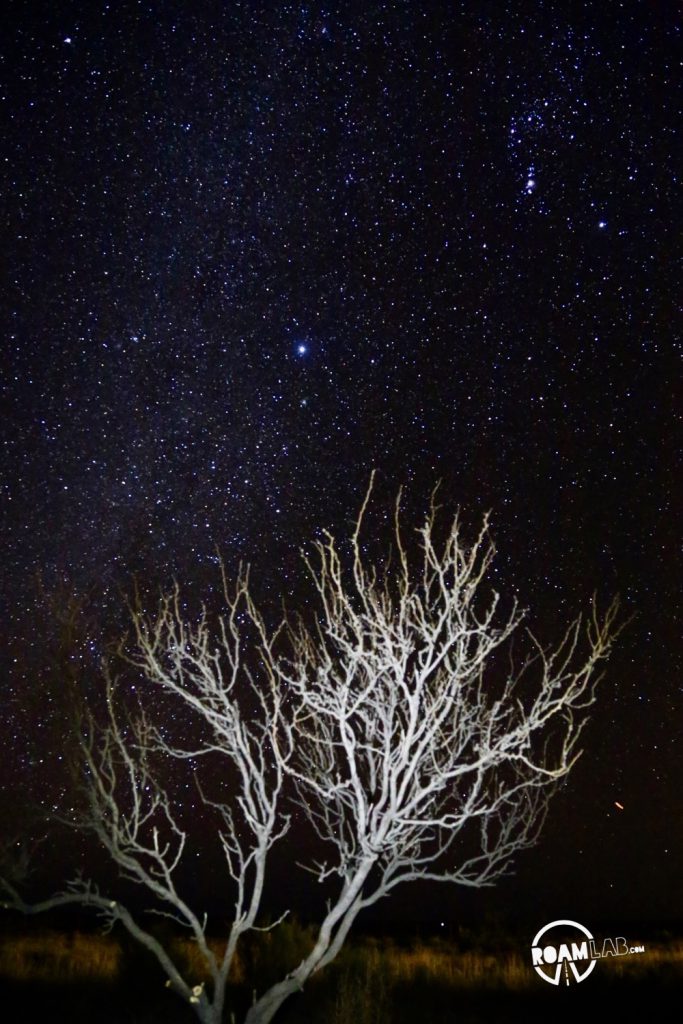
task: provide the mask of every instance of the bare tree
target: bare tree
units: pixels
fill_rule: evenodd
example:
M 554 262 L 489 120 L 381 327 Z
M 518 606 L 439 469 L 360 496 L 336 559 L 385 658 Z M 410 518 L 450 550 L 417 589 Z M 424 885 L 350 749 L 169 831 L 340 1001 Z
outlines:
M 85 819 L 121 870 L 156 896 L 164 912 L 190 929 L 206 961 L 212 991 L 185 981 L 166 950 L 120 905 L 101 896 L 90 883 L 77 883 L 36 909 L 68 901 L 91 902 L 111 921 L 118 919 L 157 956 L 173 987 L 192 1003 L 202 1021 L 218 1022 L 223 1014 L 226 980 L 239 938 L 257 923 L 268 852 L 287 830 L 285 778 L 291 777 L 296 802 L 318 835 L 322 859 L 307 868 L 334 891 L 308 953 L 293 971 L 254 1000 L 244 1024 L 268 1024 L 288 997 L 337 956 L 358 914 L 405 882 L 422 879 L 472 886 L 490 885 L 508 869 L 514 856 L 537 840 L 552 791 L 580 756 L 580 739 L 599 677 L 598 670 L 619 632 L 616 601 L 601 618 L 594 605 L 586 623 L 576 618 L 556 647 L 544 648 L 528 631 L 522 663 L 501 656 L 525 618 L 515 602 L 503 613 L 499 596 L 487 586 L 494 552 L 486 519 L 473 544 L 465 544 L 457 516 L 443 530 L 435 501 L 415 537 L 406 542 L 401 526 L 400 493 L 395 508 L 392 558 L 376 565 L 365 555 L 361 532 L 372 489 L 372 481 L 344 555 L 329 533 L 306 561 L 319 601 L 315 621 L 293 620 L 270 636 L 252 601 L 244 574 L 232 595 L 226 590 L 228 613 L 214 637 L 205 615 L 194 628 L 185 624 L 177 593 L 164 600 L 155 621 L 134 612 L 134 642 L 125 657 L 145 678 L 183 702 L 205 728 L 207 739 L 192 749 L 180 749 L 142 715 L 121 725 L 114 709 L 112 684 L 108 688 L 108 724 L 98 734 L 91 719 L 83 732 L 89 812 Z M 175 759 L 224 758 L 229 766 L 234 800 L 222 803 L 200 794 L 219 814 L 227 874 L 236 890 L 234 921 L 220 960 L 206 940 L 206 924 L 185 904 L 173 881 L 186 841 L 170 799 L 150 767 L 153 752 Z M 254 627 L 258 657 L 244 658 L 242 619 Z M 12 904 L 27 910 L 15 887 L 5 883 Z M 246 714 L 245 686 L 253 704 Z

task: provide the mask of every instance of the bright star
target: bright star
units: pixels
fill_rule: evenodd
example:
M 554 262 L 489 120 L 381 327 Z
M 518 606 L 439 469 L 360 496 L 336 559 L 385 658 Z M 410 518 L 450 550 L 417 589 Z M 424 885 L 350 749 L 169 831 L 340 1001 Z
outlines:
M 599 221 L 598 226 L 600 229 L 604 229 L 607 225 L 608 224 L 604 221 Z
M 307 348 L 306 344 L 302 343 L 299 343 L 296 350 L 298 355 L 304 356 L 307 352 Z

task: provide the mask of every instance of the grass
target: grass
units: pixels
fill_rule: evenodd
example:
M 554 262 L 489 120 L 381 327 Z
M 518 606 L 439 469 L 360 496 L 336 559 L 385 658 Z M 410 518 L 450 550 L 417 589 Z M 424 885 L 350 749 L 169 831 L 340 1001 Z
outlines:
M 335 963 L 310 982 L 306 991 L 286 1004 L 277 1020 L 288 1024 L 422 1024 L 493 1024 L 505 1021 L 547 1019 L 561 1021 L 589 1011 L 597 998 L 607 995 L 622 1021 L 641 1019 L 658 991 L 683 989 L 683 940 L 645 945 L 645 953 L 603 960 L 584 984 L 565 989 L 544 984 L 531 968 L 527 950 L 520 944 L 504 944 L 499 951 L 489 948 L 463 948 L 454 942 L 435 939 L 402 944 L 390 939 L 360 938 L 348 944 Z M 123 935 L 28 929 L 0 936 L 0 994 L 11 1019 L 75 1023 L 96 1018 L 99 1024 L 125 1020 L 133 1024 L 178 1024 L 195 1019 L 188 1008 L 164 988 L 164 978 L 153 960 Z M 230 995 L 235 1021 L 239 1023 L 254 990 L 262 991 L 299 962 L 308 944 L 311 933 L 294 922 L 244 944 L 232 969 Z M 190 940 L 169 934 L 165 938 L 194 984 L 204 979 L 203 964 Z

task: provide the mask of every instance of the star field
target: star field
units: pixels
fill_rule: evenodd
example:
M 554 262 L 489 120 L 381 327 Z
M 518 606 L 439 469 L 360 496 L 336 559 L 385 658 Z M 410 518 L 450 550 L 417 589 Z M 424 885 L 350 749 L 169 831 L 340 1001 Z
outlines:
M 134 571 L 161 585 L 174 575 L 199 587 L 215 584 L 217 545 L 229 564 L 253 561 L 265 598 L 287 594 L 301 576 L 297 551 L 322 529 L 347 530 L 374 466 L 385 497 L 406 484 L 408 505 L 417 509 L 434 484 L 475 523 L 491 508 L 501 575 L 551 635 L 597 591 L 604 602 L 617 590 L 634 620 L 614 657 L 581 763 L 548 824 L 548 837 L 529 864 L 555 865 L 560 882 L 579 878 L 602 913 L 683 914 L 681 806 L 680 483 L 680 338 L 676 327 L 677 184 L 673 10 L 647 3 L 584 4 L 238 3 L 58 3 L 10 3 L 0 53 L 3 374 L 2 523 L 6 543 L 0 594 L 6 637 L 13 786 L 33 762 L 21 748 L 28 693 L 46 638 L 35 630 L 35 572 L 115 606 Z

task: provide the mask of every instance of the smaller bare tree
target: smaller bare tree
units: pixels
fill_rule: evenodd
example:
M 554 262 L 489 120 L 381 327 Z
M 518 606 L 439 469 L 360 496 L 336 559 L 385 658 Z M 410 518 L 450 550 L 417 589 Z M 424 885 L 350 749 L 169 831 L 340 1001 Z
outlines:
M 509 867 L 514 856 L 537 840 L 551 794 L 580 755 L 580 738 L 603 663 L 619 632 L 616 601 L 600 618 L 594 606 L 586 624 L 576 618 L 556 647 L 545 648 L 527 631 L 527 652 L 520 665 L 501 656 L 525 617 L 514 600 L 504 612 L 498 595 L 487 587 L 494 551 L 486 519 L 473 544 L 465 544 L 457 516 L 442 528 L 434 499 L 422 526 L 406 541 L 401 525 L 400 494 L 395 507 L 392 558 L 376 564 L 364 554 L 361 532 L 372 490 L 372 480 L 344 556 L 329 533 L 306 561 L 318 600 L 317 618 L 292 620 L 270 635 L 251 598 L 244 572 L 232 591 L 224 580 L 226 612 L 214 634 L 206 614 L 189 626 L 175 591 L 151 620 L 134 608 L 132 641 L 121 648 L 126 662 L 148 684 L 177 700 L 204 731 L 197 744 L 179 745 L 141 709 L 134 717 L 117 711 L 115 683 L 107 676 L 105 725 L 99 728 L 92 713 L 85 714 L 81 734 L 85 807 L 79 824 L 95 834 L 124 877 L 156 897 L 155 910 L 190 930 L 205 962 L 210 988 L 184 977 L 168 949 L 119 902 L 80 879 L 44 903 L 27 905 L 9 877 L 3 883 L 8 904 L 30 913 L 73 901 L 96 907 L 110 925 L 117 920 L 156 956 L 173 988 L 192 1005 L 202 1022 L 217 1024 L 223 1017 L 228 974 L 241 936 L 257 927 L 268 857 L 273 844 L 288 832 L 287 801 L 293 798 L 319 839 L 321 859 L 307 868 L 333 892 L 307 955 L 288 975 L 255 998 L 245 1024 L 269 1024 L 285 1000 L 338 955 L 358 914 L 404 883 L 420 879 L 472 886 L 492 885 Z M 220 817 L 219 837 L 234 898 L 234 918 L 220 956 L 207 938 L 206 919 L 186 904 L 175 879 L 189 836 L 155 766 L 160 755 L 172 762 L 223 762 L 231 795 L 221 802 L 199 784 L 200 800 Z M 254 649 L 245 653 L 245 636 L 252 637 Z

